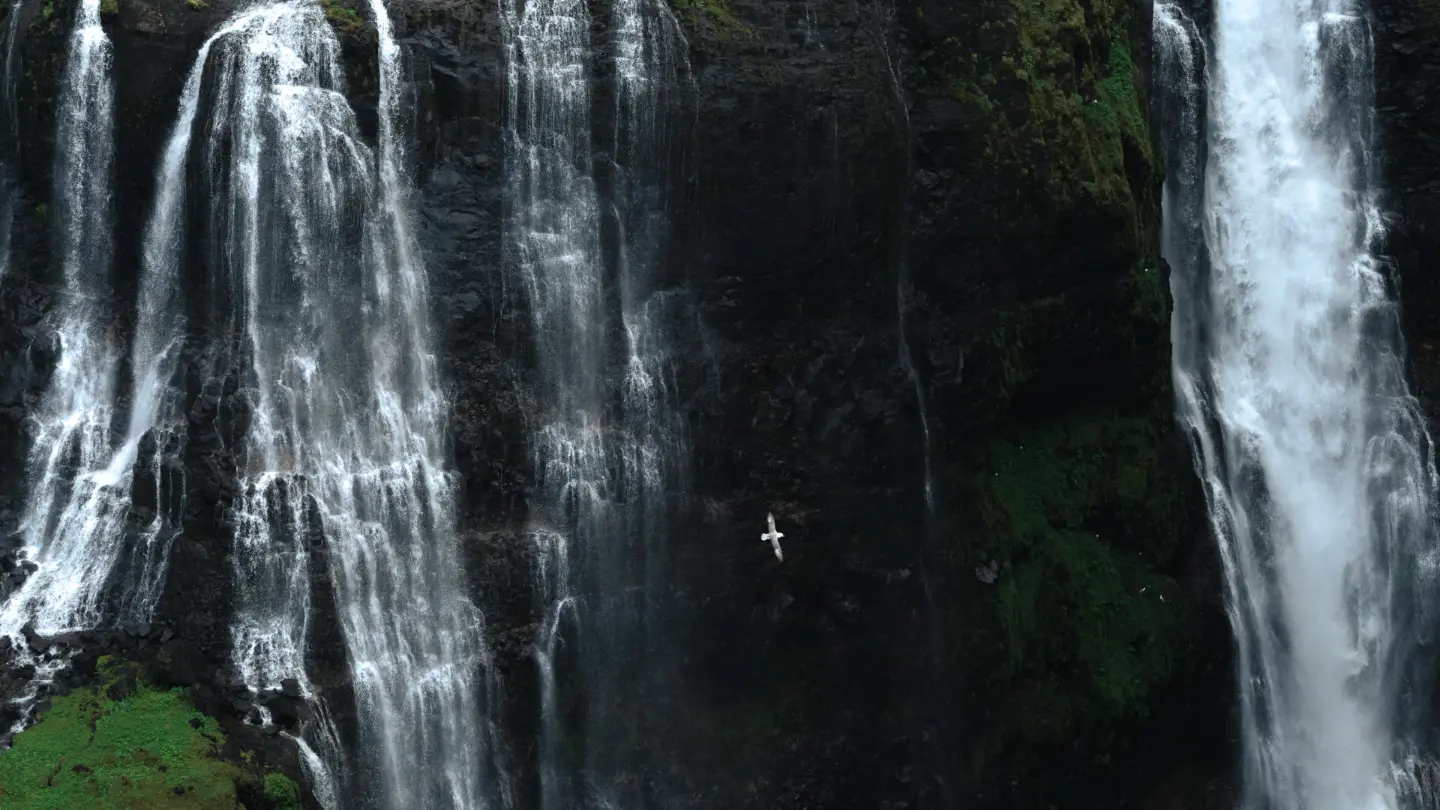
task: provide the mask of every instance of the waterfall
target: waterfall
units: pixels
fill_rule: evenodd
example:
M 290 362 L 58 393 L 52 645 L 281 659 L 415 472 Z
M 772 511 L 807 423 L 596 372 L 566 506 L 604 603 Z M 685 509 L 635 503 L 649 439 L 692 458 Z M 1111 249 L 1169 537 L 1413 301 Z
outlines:
M 621 398 L 625 441 L 621 443 L 620 494 L 632 507 L 628 534 L 645 544 L 639 550 L 645 584 L 659 583 L 662 573 L 650 570 L 664 562 L 669 502 L 685 478 L 683 429 L 675 401 L 672 353 L 677 342 L 671 331 L 687 302 L 680 291 L 667 285 L 662 270 L 669 214 L 667 189 L 674 132 L 672 119 L 683 103 L 677 77 L 692 80 L 684 35 L 668 5 L 658 0 L 620 0 L 614 6 L 616 47 L 615 181 L 613 195 L 618 231 L 618 276 L 622 328 L 626 353 Z
M 111 196 L 113 104 L 110 42 L 100 25 L 99 0 L 83 0 L 78 6 L 57 101 L 53 201 L 56 250 L 63 284 L 54 313 L 58 358 L 52 379 L 33 413 L 33 441 L 25 472 L 29 489 L 19 529 L 25 555 L 38 567 L 0 608 L 0 633 L 15 636 L 29 623 L 42 635 L 94 626 L 102 622 L 104 589 L 121 551 L 123 523 L 128 512 L 127 481 L 121 464 L 112 464 L 116 371 L 122 352 L 112 319 L 111 284 Z
M 15 0 L 11 4 L 3 35 L 0 39 L 0 134 L 4 134 L 0 141 L 0 279 L 8 273 L 11 260 L 11 236 L 18 186 L 18 170 L 20 155 L 18 121 L 16 104 L 17 84 L 17 71 L 15 48 L 23 0 Z
M 377 711 L 376 731 L 386 742 L 385 773 L 391 808 L 468 808 L 511 803 L 494 727 L 481 724 L 484 700 L 496 696 L 497 682 L 478 680 L 481 669 L 490 674 L 481 615 L 466 597 L 455 533 L 453 474 L 444 468 L 448 407 L 437 378 L 426 278 L 412 226 L 408 162 L 400 133 L 402 81 L 400 53 L 383 0 L 370 0 L 380 44 L 379 128 L 379 222 L 368 231 L 378 320 L 370 335 L 373 386 L 380 416 L 378 437 L 389 441 L 367 465 L 382 474 L 367 473 L 366 487 L 345 486 L 355 499 L 349 508 L 370 527 L 356 535 L 373 537 L 372 545 L 356 544 L 332 566 L 352 661 L 361 662 L 356 671 L 361 711 Z M 370 582 L 377 564 L 393 572 L 387 583 Z M 440 773 L 427 784 L 419 774 L 438 767 Z M 368 678 L 358 678 L 367 662 L 377 670 Z
M 665 185 L 671 153 L 671 118 L 680 104 L 676 78 L 689 74 L 684 37 L 668 5 L 652 0 L 622 0 L 614 5 L 614 157 L 607 165 L 593 166 L 591 21 L 585 4 L 576 0 L 505 0 L 501 8 L 506 40 L 508 91 L 507 164 L 510 194 L 505 259 L 528 298 L 536 341 L 538 401 L 546 403 L 531 443 L 538 487 L 531 506 L 542 619 L 535 650 L 541 689 L 540 768 L 542 806 L 554 808 L 620 801 L 609 794 L 636 763 L 634 729 L 645 722 L 622 704 L 657 667 L 650 659 L 662 644 L 659 620 L 666 612 L 669 515 L 684 474 L 683 432 L 674 403 L 670 326 L 685 300 L 659 276 L 667 226 Z M 586 712 L 581 729 L 563 715 L 567 689 L 583 689 Z M 608 170 L 611 207 L 605 211 L 596 168 Z M 613 254 L 601 243 L 606 225 L 613 224 L 617 242 Z M 576 671 L 572 680 L 560 673 L 562 649 Z M 658 711 L 660 695 L 651 692 L 646 708 Z M 561 744 L 578 736 L 580 747 Z
M 589 617 L 596 651 L 584 674 L 589 699 L 587 770 L 608 782 L 619 782 L 627 771 L 649 773 L 650 793 L 643 798 L 611 796 L 610 806 L 632 806 L 642 801 L 669 803 L 660 795 L 666 752 L 653 745 L 656 726 L 685 721 L 673 687 L 666 684 L 678 664 L 675 648 L 684 628 L 676 625 L 673 592 L 676 586 L 669 548 L 676 525 L 672 517 L 686 491 L 689 471 L 687 434 L 677 401 L 678 329 L 688 313 L 689 297 L 666 273 L 670 204 L 669 183 L 680 168 L 675 158 L 680 112 L 695 90 L 683 31 L 664 0 L 620 0 L 613 7 L 615 47 L 614 165 L 610 192 L 616 226 L 616 273 L 624 354 L 614 446 L 618 456 L 616 496 L 618 512 L 605 535 L 587 548 L 588 591 L 597 594 Z
M 1172 268 L 1174 371 L 1180 420 L 1189 430 L 1223 566 L 1229 615 L 1236 635 L 1248 807 L 1282 810 L 1393 810 L 1418 807 L 1413 767 L 1394 765 L 1413 756 L 1408 718 L 1418 713 L 1402 699 L 1416 646 L 1433 628 L 1435 468 L 1423 418 L 1405 383 L 1403 346 L 1384 264 L 1376 252 L 1385 228 L 1375 181 L 1372 45 L 1364 10 L 1343 1 L 1217 0 L 1208 54 L 1195 27 L 1174 4 L 1156 6 L 1155 29 L 1167 140 L 1165 255 Z
M 540 674 L 541 721 L 539 747 L 542 808 L 574 806 L 560 753 L 565 733 L 560 715 L 556 662 L 565 620 L 575 612 L 570 546 L 601 519 L 609 465 L 601 435 L 602 387 L 602 301 L 598 198 L 591 170 L 589 16 L 582 0 L 502 0 L 501 10 L 506 38 L 508 126 L 506 163 L 510 205 L 506 262 L 514 267 L 527 293 L 534 322 L 540 401 L 549 404 L 531 444 L 537 476 L 539 523 L 551 525 L 536 531 L 538 591 L 544 612 L 534 650 Z
M 907 314 L 912 304 L 911 298 L 913 294 L 912 283 L 907 271 L 902 268 L 897 286 L 897 339 L 899 360 L 916 398 L 921 431 L 923 470 L 923 493 L 927 524 L 934 521 L 936 509 L 934 478 L 932 459 L 932 440 L 927 399 L 923 383 L 915 367 L 907 335 Z M 927 599 L 933 599 L 927 579 Z
M 454 481 L 445 466 L 446 403 L 439 388 L 428 322 L 428 292 L 412 226 L 403 150 L 398 137 L 400 57 L 383 4 L 372 4 L 380 43 L 380 133 L 375 151 L 362 142 L 344 91 L 338 44 L 319 4 L 293 0 L 243 13 L 216 36 L 211 114 L 204 145 L 212 318 L 230 337 L 221 354 L 238 401 L 236 420 L 245 426 L 235 518 L 236 615 L 231 634 L 240 677 L 257 689 L 274 688 L 290 677 L 327 714 L 306 667 L 313 565 L 326 565 L 347 654 L 358 719 L 354 774 L 345 772 L 332 730 L 325 721 L 310 725 L 305 741 L 318 750 L 305 758 L 313 781 L 350 785 L 347 807 L 480 808 L 501 797 L 480 708 L 489 685 L 481 616 L 465 597 L 454 527 Z
M 927 610 L 927 626 L 932 664 L 928 665 L 929 681 L 924 686 L 930 696 L 931 715 L 919 728 L 920 758 L 928 762 L 934 781 L 936 807 L 948 810 L 957 806 L 956 790 L 952 783 L 959 770 L 954 763 L 953 698 L 955 687 L 943 618 L 936 605 L 943 588 L 944 551 L 950 536 L 937 498 L 930 411 L 926 387 L 914 361 L 909 332 L 911 313 L 922 308 L 915 300 L 914 278 L 901 252 L 896 252 L 896 336 L 898 360 L 915 396 L 920 429 L 922 468 L 923 517 L 917 567 Z M 905 165 L 902 184 L 897 188 L 898 208 L 907 218 L 900 221 L 902 229 L 908 222 L 907 199 L 913 174 L 913 157 L 911 153 L 912 126 L 900 76 L 883 37 L 876 37 L 886 65 L 904 137 Z

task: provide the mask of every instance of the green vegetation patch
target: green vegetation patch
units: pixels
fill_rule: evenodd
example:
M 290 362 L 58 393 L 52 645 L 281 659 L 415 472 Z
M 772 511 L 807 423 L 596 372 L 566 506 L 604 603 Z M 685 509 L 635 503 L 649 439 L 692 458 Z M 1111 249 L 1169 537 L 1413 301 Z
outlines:
M 713 45 L 736 46 L 753 45 L 759 43 L 759 34 L 751 24 L 739 17 L 727 0 L 675 0 L 674 7 L 687 28 L 703 42 Z
M 344 5 L 336 0 L 321 0 L 321 4 L 329 21 L 339 36 L 361 37 L 367 35 L 367 28 L 364 20 L 357 9 Z
M 1142 162 L 1145 174 L 1157 177 L 1158 167 L 1129 50 L 1128 7 L 1118 0 L 1011 0 L 986 6 L 985 20 L 965 33 L 929 43 L 919 53 L 921 80 L 932 91 L 964 104 L 974 110 L 984 160 L 1030 182 L 1041 194 L 1040 201 L 1062 209 L 1079 203 L 1114 210 L 1138 221 L 1136 195 L 1150 193 L 1136 188 L 1125 161 L 1127 148 Z
M 1155 325 L 1168 325 L 1171 311 L 1171 305 L 1168 274 L 1163 270 L 1161 262 L 1155 257 L 1147 261 L 1141 262 L 1132 267 L 1128 280 L 1131 315 L 1136 321 L 1145 322 Z
M 991 677 L 1033 685 L 1027 711 L 1013 720 L 1020 737 L 1053 741 L 1078 730 L 1073 726 L 1144 715 L 1152 691 L 1168 679 L 1180 654 L 1178 635 L 1184 616 L 1176 582 L 1159 572 L 1178 549 L 1184 537 L 1184 491 L 1164 442 L 1165 419 L 1104 413 L 1069 417 L 1041 428 L 1019 428 L 984 445 L 978 481 L 985 555 L 1002 563 L 993 601 L 1004 644 L 1004 660 Z
M 1119 41 L 1111 42 L 1109 60 L 1109 74 L 1098 83 L 1099 97 L 1086 108 L 1094 111 L 1091 118 L 1098 118 L 1119 127 L 1124 134 L 1139 143 L 1148 140 L 1145 118 L 1141 109 L 1139 96 L 1134 83 L 1134 66 L 1130 54 Z
M 299 786 L 291 779 L 279 773 L 268 773 L 264 779 L 264 796 L 274 810 L 299 810 L 302 806 Z
M 55 699 L 36 725 L 16 736 L 12 749 L 0 753 L 0 805 L 17 810 L 54 810 L 93 809 L 232 808 L 237 806 L 235 782 L 239 771 L 216 758 L 224 737 L 214 720 L 196 711 L 182 689 L 162 690 L 139 684 L 133 693 L 117 701 L 107 696 L 109 686 L 135 676 L 101 658 L 99 669 L 106 686 L 79 690 Z

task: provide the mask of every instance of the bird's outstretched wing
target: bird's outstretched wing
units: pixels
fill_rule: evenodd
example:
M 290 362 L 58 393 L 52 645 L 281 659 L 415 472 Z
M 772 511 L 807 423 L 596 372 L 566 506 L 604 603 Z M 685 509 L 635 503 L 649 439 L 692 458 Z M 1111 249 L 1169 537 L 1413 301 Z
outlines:
M 769 542 L 773 549 L 775 555 L 778 560 L 783 562 L 783 554 L 778 540 L 784 537 L 783 533 L 778 532 L 775 525 L 773 513 L 767 513 L 767 519 L 768 531 L 761 535 L 762 541 Z

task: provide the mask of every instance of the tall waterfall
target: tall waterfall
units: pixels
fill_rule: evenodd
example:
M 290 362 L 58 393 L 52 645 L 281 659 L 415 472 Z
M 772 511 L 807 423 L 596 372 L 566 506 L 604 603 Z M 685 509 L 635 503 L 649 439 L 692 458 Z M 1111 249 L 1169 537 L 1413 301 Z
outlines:
M 562 725 L 555 660 L 567 619 L 573 620 L 576 608 L 571 558 L 573 544 L 585 542 L 603 521 L 608 482 L 608 461 L 602 434 L 604 325 L 599 203 L 591 163 L 589 15 L 583 0 L 502 0 L 501 8 L 506 36 L 509 121 L 506 165 L 510 207 L 507 263 L 513 265 L 526 288 L 534 321 L 540 400 L 548 404 L 532 442 L 538 481 L 539 588 L 544 614 L 536 645 L 542 705 L 539 749 L 542 808 L 570 807 L 576 802 L 567 772 L 577 763 L 560 763 L 565 729 Z
M 359 723 L 354 772 L 346 774 L 325 724 L 311 726 L 320 783 L 348 781 L 347 806 L 398 808 L 475 808 L 500 800 L 503 787 L 492 773 L 488 727 L 481 722 L 487 683 L 482 618 L 465 597 L 455 536 L 452 475 L 444 468 L 446 403 L 438 387 L 428 322 L 428 292 L 412 226 L 404 156 L 397 131 L 402 110 L 400 57 L 383 4 L 373 3 L 381 55 L 380 132 L 376 151 L 363 144 L 344 93 L 339 47 L 319 4 L 294 0 L 240 14 L 214 42 L 212 106 L 204 146 L 212 319 L 229 334 L 228 365 L 242 403 L 236 418 L 246 424 L 235 513 L 236 619 L 231 633 L 242 678 L 256 688 L 272 688 L 293 677 L 309 697 L 319 700 L 306 668 L 312 560 L 326 563 L 347 652 Z
M 635 553 L 622 541 L 613 557 L 637 561 L 642 570 L 634 572 L 647 587 L 668 581 L 665 564 L 671 500 L 687 474 L 683 429 L 675 399 L 673 373 L 676 336 L 670 333 L 686 305 L 685 297 L 664 278 L 663 261 L 670 216 L 668 183 L 671 173 L 677 121 L 691 75 L 684 35 L 668 5 L 661 0 L 620 0 L 615 4 L 616 54 L 615 168 L 612 197 L 618 226 L 618 284 L 626 362 L 621 393 L 622 434 L 620 494 L 630 507 L 625 533 L 638 547 Z M 642 605 L 642 618 L 653 606 Z
M 0 607 L 0 633 L 15 635 L 28 623 L 44 634 L 100 624 L 105 586 L 122 548 L 122 525 L 128 511 L 128 465 L 113 462 L 116 371 L 122 352 L 114 322 L 111 282 L 111 198 L 113 103 L 110 42 L 100 25 L 99 0 L 83 0 L 78 6 L 57 101 L 53 204 L 56 249 L 63 287 L 54 315 L 59 357 L 51 381 L 34 412 L 34 436 L 26 471 L 29 490 L 20 526 L 25 552 L 39 568 Z
M 632 806 L 644 801 L 666 804 L 661 777 L 667 761 L 653 726 L 684 721 L 676 690 L 663 682 L 676 676 L 676 645 L 685 628 L 677 624 L 670 546 L 676 526 L 673 516 L 686 490 L 689 472 L 687 436 L 678 403 L 675 375 L 681 343 L 675 331 L 688 314 L 689 298 L 667 270 L 666 252 L 672 207 L 670 181 L 681 172 L 677 154 L 686 104 L 695 91 L 683 32 L 665 0 L 620 0 L 614 5 L 615 55 L 614 164 L 610 191 L 616 225 L 616 273 L 623 354 L 615 450 L 619 457 L 615 515 L 606 537 L 594 539 L 586 550 L 587 591 L 596 595 L 590 616 L 598 664 L 585 667 L 589 697 L 587 769 L 613 782 L 627 771 L 649 773 L 647 796 L 611 795 L 611 805 Z
M 1364 9 L 1341 0 L 1216 0 L 1208 55 L 1195 27 L 1175 5 L 1157 6 L 1155 21 L 1168 141 L 1165 253 L 1172 269 L 1174 370 L 1181 421 L 1189 427 L 1227 582 L 1229 615 L 1238 640 L 1239 685 L 1245 747 L 1246 807 L 1286 810 L 1382 810 L 1416 806 L 1403 797 L 1411 780 L 1390 775 L 1412 753 L 1402 694 L 1416 642 L 1429 636 L 1433 625 L 1435 477 L 1431 442 L 1404 379 L 1404 352 L 1385 268 L 1376 251 L 1385 226 L 1375 182 L 1371 39 Z
M 501 7 L 507 46 L 508 92 L 507 170 L 510 193 L 506 261 L 529 298 L 537 357 L 537 399 L 544 404 L 532 443 L 538 490 L 532 504 L 543 620 L 536 648 L 541 690 L 540 770 L 542 806 L 558 809 L 614 801 L 613 784 L 633 761 L 635 716 L 622 714 L 621 693 L 635 688 L 658 641 L 654 618 L 661 613 L 670 499 L 683 472 L 680 426 L 673 405 L 667 325 L 681 300 L 657 278 L 667 224 L 664 187 L 680 75 L 688 76 L 683 35 L 665 2 L 622 0 L 614 5 L 614 158 L 610 166 L 594 166 L 591 83 L 597 78 L 587 6 L 577 0 L 504 0 Z M 583 690 L 586 713 L 579 723 L 563 709 L 572 689 Z M 597 168 L 611 177 L 611 209 L 603 210 Z M 617 245 L 610 256 L 600 238 L 607 224 L 613 224 Z M 583 754 L 561 743 L 579 737 Z M 607 389 L 607 380 L 619 380 L 621 390 Z

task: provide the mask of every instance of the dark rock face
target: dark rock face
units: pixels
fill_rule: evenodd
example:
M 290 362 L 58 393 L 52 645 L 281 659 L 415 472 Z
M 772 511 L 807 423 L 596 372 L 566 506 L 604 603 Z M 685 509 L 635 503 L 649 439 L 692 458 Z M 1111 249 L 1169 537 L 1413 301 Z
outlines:
M 1115 2 L 869 3 L 676 0 L 695 83 L 693 121 L 679 139 L 666 276 L 686 301 L 677 378 L 694 474 L 671 546 L 667 655 L 639 676 L 654 703 L 624 707 L 647 720 L 633 747 L 633 807 L 1186 807 L 1227 751 L 1230 640 L 1185 450 L 1170 424 L 1167 286 L 1158 253 L 1158 155 L 1147 112 L 1148 4 Z M 505 63 L 495 4 L 416 2 L 392 5 L 413 82 L 419 213 L 443 368 L 451 388 L 453 458 L 463 480 L 461 537 L 500 683 L 520 806 L 533 806 L 535 783 L 534 549 L 524 527 L 530 488 L 531 317 L 503 270 Z M 226 678 L 230 605 L 229 517 L 245 405 L 231 381 L 210 377 L 205 325 L 196 323 L 184 374 L 190 416 L 185 533 L 175 542 L 159 621 L 174 635 L 158 645 L 160 682 L 193 687 L 202 708 L 254 733 L 246 744 L 275 748 L 286 742 L 240 722 L 265 705 L 279 727 L 292 727 L 307 711 L 291 692 L 242 696 Z M 15 237 L 21 268 L 0 287 L 0 532 L 9 532 L 21 503 L 25 412 L 54 362 L 43 322 L 53 296 L 45 216 L 53 88 L 74 6 L 63 0 L 48 13 L 25 6 L 24 192 Z M 156 160 L 195 50 L 233 5 L 125 0 L 105 22 L 115 41 L 117 101 L 117 302 L 131 302 Z M 314 549 L 313 667 L 344 735 L 351 726 L 343 640 L 331 613 L 323 546 Z M 352 101 L 363 127 L 374 132 L 374 39 L 342 25 Z M 758 537 L 768 510 L 786 534 L 783 564 Z M 592 4 L 598 63 L 608 60 L 608 3 Z M 595 132 L 608 132 L 609 98 L 600 71 Z M 1173 597 L 1163 604 L 1136 596 L 1142 586 Z
M 1435 34 L 1440 31 L 1440 11 L 1415 0 L 1386 0 L 1373 4 L 1373 22 L 1376 47 L 1376 102 L 1380 134 L 1386 208 L 1395 215 L 1387 246 L 1400 280 L 1405 332 L 1410 349 L 1416 391 L 1435 420 L 1440 382 L 1440 357 L 1433 345 L 1440 333 L 1440 316 L 1430 304 L 1440 293 L 1440 278 L 1428 269 L 1428 257 L 1440 240 L 1440 187 L 1431 168 L 1440 150 L 1433 125 L 1440 119 L 1440 99 L 1429 92 L 1429 80 L 1440 67 L 1440 52 L 1435 43 Z
M 1412 388 L 1428 417 L 1432 437 L 1440 426 L 1440 322 L 1434 302 L 1440 299 L 1440 278 L 1433 269 L 1435 251 L 1440 248 L 1440 186 L 1433 168 L 1440 153 L 1435 127 L 1440 120 L 1440 102 L 1430 88 L 1440 69 L 1440 51 L 1435 42 L 1440 33 L 1440 9 L 1418 0 L 1382 0 L 1373 4 L 1371 22 L 1375 38 L 1376 109 L 1382 171 L 1383 206 L 1392 217 L 1385 247 L 1401 303 L 1401 321 L 1409 354 Z M 1435 678 L 1440 660 L 1432 637 L 1413 673 L 1416 694 L 1428 697 L 1407 705 L 1405 713 L 1417 734 L 1433 746 L 1437 741 L 1433 720 L 1440 705 Z

